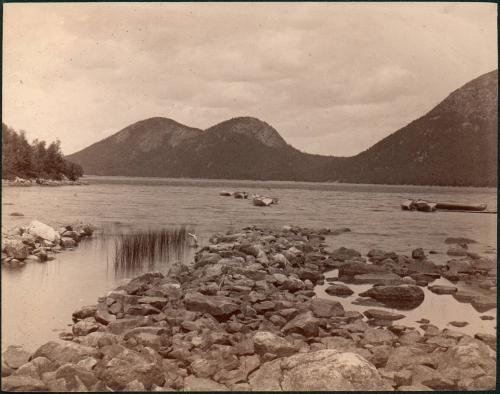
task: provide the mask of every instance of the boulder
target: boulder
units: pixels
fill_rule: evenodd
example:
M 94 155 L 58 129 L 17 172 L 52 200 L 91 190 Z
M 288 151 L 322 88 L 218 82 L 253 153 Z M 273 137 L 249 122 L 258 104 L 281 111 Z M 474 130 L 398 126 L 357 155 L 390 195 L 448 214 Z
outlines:
M 333 251 L 329 254 L 334 260 L 343 261 L 349 260 L 357 257 L 361 257 L 361 253 L 353 249 L 345 248 L 346 247 L 341 247 Z
M 369 309 L 364 312 L 364 315 L 370 319 L 377 319 L 394 321 L 399 320 L 405 317 L 404 315 L 391 312 L 386 310 L 376 309 Z
M 76 247 L 77 243 L 73 238 L 63 236 L 60 241 L 61 246 L 64 248 L 72 248 Z
M 49 391 L 49 387 L 42 380 L 26 376 L 10 376 L 1 378 L 1 383 L 2 391 L 10 392 L 15 391 L 25 391 L 29 392 L 36 391 Z
M 389 344 L 393 342 L 397 337 L 397 336 L 388 330 L 380 328 L 376 328 L 368 327 L 363 333 L 363 338 L 361 343 L 365 344 L 376 345 Z
M 226 318 L 240 310 L 239 306 L 231 298 L 223 296 L 207 296 L 197 292 L 188 292 L 184 298 L 184 303 L 187 310 L 200 312 L 204 313 L 208 313 L 217 318 Z
M 98 377 L 113 390 L 123 390 L 127 384 L 136 380 L 142 383 L 148 391 L 153 384 L 162 386 L 165 381 L 164 373 L 162 369 L 160 356 L 149 348 L 145 348 L 145 350 L 149 349 L 150 351 L 140 353 L 129 349 L 124 349 L 108 361 L 98 373 Z
M 412 257 L 413 259 L 422 260 L 426 258 L 424 251 L 422 248 L 417 248 L 412 251 Z
M 428 286 L 429 290 L 437 294 L 451 294 L 456 293 L 458 289 L 457 288 L 453 286 L 439 285 L 431 285 L 433 286 Z
M 29 225 L 27 228 L 27 232 L 32 235 L 39 238 L 52 242 L 57 243 L 60 239 L 60 234 L 56 230 L 49 226 L 41 222 L 34 220 Z
M 297 352 L 298 350 L 295 346 L 290 343 L 285 339 L 274 334 L 270 332 L 263 331 L 259 331 L 253 336 L 254 346 L 255 350 L 257 354 L 262 355 L 269 353 L 275 354 L 279 357 L 284 357 L 289 356 Z
M 402 309 L 413 309 L 423 302 L 425 295 L 423 291 L 420 287 L 413 285 L 403 285 L 399 286 L 376 286 L 358 295 L 365 297 L 371 297 L 388 305 Z
M 467 249 L 464 248 L 458 245 L 454 246 L 453 246 L 448 249 L 447 254 L 450 256 L 467 256 L 468 252 Z
M 359 274 L 354 276 L 354 282 L 358 284 L 369 284 L 392 285 L 399 285 L 404 283 L 401 277 L 393 273 L 368 273 L 366 274 Z
M 94 319 L 90 320 L 81 320 L 74 324 L 72 328 L 72 332 L 74 336 L 85 336 L 89 334 L 98 330 L 99 330 L 99 325 L 96 323 Z
M 76 363 L 90 356 L 95 357 L 97 356 L 97 350 L 91 347 L 80 345 L 72 342 L 68 342 L 63 344 L 52 341 L 50 341 L 37 349 L 31 358 L 44 357 L 60 365 L 67 363 Z
M 334 296 L 332 295 L 340 296 L 340 297 L 352 295 L 354 293 L 350 288 L 345 285 L 341 284 L 332 284 L 326 288 L 325 291 L 328 294 Z
M 97 305 L 92 305 L 88 306 L 84 306 L 74 312 L 73 311 L 72 318 L 75 323 L 76 322 L 90 317 L 94 317 L 96 313 L 97 309 Z
M 24 243 L 20 240 L 14 239 L 8 239 L 4 241 L 3 245 L 3 249 L 9 258 L 10 257 L 16 259 L 23 260 L 27 258 L 30 252 L 29 246 Z
M 347 352 L 342 353 L 332 349 L 326 349 L 308 353 L 300 353 L 287 358 L 278 359 L 265 363 L 256 371 L 250 375 L 249 380 L 251 390 L 256 391 L 356 391 L 391 390 L 392 388 L 380 375 L 375 367 L 360 355 Z
M 281 330 L 286 334 L 291 333 L 297 333 L 303 335 L 307 337 L 314 337 L 318 335 L 319 330 L 318 326 L 320 321 L 315 317 L 311 311 L 308 311 L 298 315 L 287 323 Z
M 452 259 L 454 260 L 449 260 L 446 264 L 447 271 L 451 272 L 452 273 L 472 273 L 473 271 L 473 267 L 470 261 L 466 260 L 460 260 Z
M 478 312 L 483 313 L 495 308 L 496 308 L 497 304 L 497 301 L 496 296 L 492 295 L 490 296 L 476 296 L 472 299 L 471 304 Z
M 302 290 L 306 287 L 303 281 L 297 278 L 290 277 L 286 277 L 288 278 L 282 283 L 281 287 L 283 290 L 287 290 L 290 292 L 294 292 Z
M 388 270 L 384 267 L 376 265 L 359 262 L 348 262 L 344 264 L 339 268 L 339 277 L 346 276 L 348 277 L 362 274 L 375 273 L 388 273 Z
M 201 378 L 197 377 L 190 375 L 184 379 L 184 391 L 203 391 L 207 392 L 216 391 L 230 391 L 226 386 L 216 382 L 213 380 L 206 378 Z
M 58 368 L 58 369 L 55 373 L 55 379 L 65 379 L 66 387 L 70 390 L 76 390 L 82 382 L 87 389 L 91 389 L 97 382 L 97 378 L 93 373 L 82 367 L 74 364 L 67 363 Z
M 38 379 L 46 372 L 51 372 L 58 368 L 53 362 L 44 357 L 38 357 L 24 364 L 13 373 L 14 376 L 28 376 L 33 378 Z
M 494 377 L 496 374 L 496 367 L 495 352 L 485 344 L 477 340 L 464 338 L 460 340 L 459 344 L 451 347 L 439 358 L 439 364 L 437 370 L 443 378 L 454 381 L 469 378 L 475 379 L 485 375 Z
M 17 369 L 29 361 L 31 354 L 26 351 L 20 346 L 9 346 L 6 350 L 2 355 L 2 359 L 5 364 L 9 367 L 13 369 Z
M 318 298 L 314 298 L 311 302 L 311 308 L 314 315 L 321 318 L 323 317 L 326 318 L 338 316 L 344 316 L 345 311 L 341 303 L 337 301 L 326 299 Z

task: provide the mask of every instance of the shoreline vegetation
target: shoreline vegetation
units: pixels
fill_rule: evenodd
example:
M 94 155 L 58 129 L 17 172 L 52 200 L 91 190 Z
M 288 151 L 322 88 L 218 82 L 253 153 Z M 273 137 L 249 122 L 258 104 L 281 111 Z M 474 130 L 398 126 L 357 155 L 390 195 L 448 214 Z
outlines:
M 440 329 L 427 320 L 421 319 L 420 330 L 396 323 L 405 315 L 371 307 L 363 313 L 345 310 L 338 300 L 317 298 L 314 289 L 329 280 L 324 274 L 338 268 L 338 279 L 347 285 L 331 285 L 327 294 L 338 297 L 349 292 L 348 284 L 363 279 L 374 285 L 360 297 L 390 306 L 397 302 L 413 307 L 424 301 L 423 285 L 437 294 L 449 294 L 484 311 L 496 308 L 496 298 L 480 296 L 447 286 L 429 285 L 438 277 L 496 286 L 496 262 L 467 252 L 467 239 L 447 239 L 454 258 L 444 266 L 437 266 L 429 260 L 422 249 L 415 249 L 410 257 L 374 249 L 367 254 L 369 262 L 356 250 L 344 248 L 327 251 L 323 240 L 336 232 L 328 229 L 317 230 L 288 226 L 277 229 L 252 226 L 238 231 L 212 235 L 208 244 L 197 251 L 194 260 L 188 264 L 177 262 L 171 265 L 167 276 L 159 272 L 144 273 L 100 297 L 95 305 L 84 306 L 73 313 L 71 332 L 63 332 L 60 336 L 65 342 L 49 341 L 32 353 L 11 345 L 4 353 L 2 361 L 2 389 L 9 391 L 229 391 L 371 391 L 494 390 L 496 383 L 496 336 L 480 333 L 471 336 L 454 329 Z
M 27 141 L 24 131 L 17 131 L 2 123 L 2 187 L 5 181 L 13 181 L 13 185 L 21 184 L 25 185 L 29 183 L 48 185 L 55 185 L 57 181 L 61 184 L 72 184 L 80 178 L 83 174 L 83 170 L 81 166 L 64 158 L 60 146 L 60 140 L 48 144 L 44 141 L 35 139 L 31 144 Z

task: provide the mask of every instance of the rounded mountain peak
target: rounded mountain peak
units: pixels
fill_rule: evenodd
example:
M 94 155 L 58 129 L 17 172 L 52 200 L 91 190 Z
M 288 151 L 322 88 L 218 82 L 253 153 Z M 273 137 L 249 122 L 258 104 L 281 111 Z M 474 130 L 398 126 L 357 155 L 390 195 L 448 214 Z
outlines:
M 288 145 L 278 132 L 271 126 L 269 124 L 254 117 L 235 117 L 211 127 L 206 131 L 212 133 L 233 133 L 246 135 L 258 140 L 265 145 L 271 147 L 283 147 Z

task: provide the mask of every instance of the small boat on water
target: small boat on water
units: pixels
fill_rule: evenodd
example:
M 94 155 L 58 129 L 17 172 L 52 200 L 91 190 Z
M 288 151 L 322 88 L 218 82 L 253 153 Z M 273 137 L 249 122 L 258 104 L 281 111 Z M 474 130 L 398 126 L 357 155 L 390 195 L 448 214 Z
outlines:
M 476 212 L 483 211 L 487 208 L 487 204 L 471 204 L 449 203 L 439 203 L 429 202 L 425 200 L 419 199 L 410 199 L 403 202 L 401 206 L 402 210 L 429 212 L 433 212 L 437 210 L 458 211 L 467 211 Z
M 426 212 L 432 212 L 436 210 L 436 203 L 434 203 L 419 199 L 415 200 L 406 200 L 400 207 L 404 210 L 414 211 L 414 210 Z
M 486 210 L 487 206 L 487 204 L 469 204 L 449 203 L 437 203 L 436 206 L 437 209 L 448 210 L 469 211 L 482 211 Z
M 253 200 L 252 198 L 253 204 L 253 205 L 258 206 L 269 206 L 273 204 L 277 204 L 278 203 L 278 199 L 276 198 L 267 197 L 265 196 L 253 195 Z
M 241 192 L 237 191 L 239 192 L 234 192 L 234 198 L 239 199 L 247 199 L 248 197 L 248 193 L 246 192 Z

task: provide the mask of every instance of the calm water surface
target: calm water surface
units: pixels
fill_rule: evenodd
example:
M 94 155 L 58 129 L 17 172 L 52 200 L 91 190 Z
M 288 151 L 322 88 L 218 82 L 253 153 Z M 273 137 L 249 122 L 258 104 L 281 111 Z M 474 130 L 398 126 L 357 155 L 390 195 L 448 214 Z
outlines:
M 356 248 L 364 255 L 374 247 L 405 254 L 418 247 L 439 252 L 430 258 L 437 263 L 447 262 L 445 238 L 451 236 L 464 236 L 478 241 L 471 249 L 492 258 L 496 257 L 496 214 L 485 214 L 440 212 L 432 213 L 408 212 L 400 210 L 400 203 L 407 198 L 420 197 L 431 201 L 471 203 L 486 202 L 490 210 L 496 210 L 496 189 L 304 183 L 165 179 L 151 178 L 89 177 L 89 186 L 45 187 L 9 187 L 2 189 L 2 226 L 10 228 L 37 219 L 53 226 L 63 225 L 80 220 L 93 223 L 99 227 L 100 236 L 82 242 L 76 250 L 62 252 L 56 259 L 45 264 L 29 264 L 17 270 L 2 267 L 2 345 L 19 344 L 32 349 L 48 340 L 57 339 L 58 332 L 71 322 L 71 313 L 80 306 L 93 303 L 131 273 L 115 272 L 112 260 L 114 235 L 123 232 L 185 225 L 194 230 L 203 246 L 211 234 L 252 225 L 280 226 L 286 224 L 313 227 L 350 228 L 351 232 L 327 239 L 331 249 L 342 246 Z M 408 318 L 400 322 L 407 325 L 424 316 L 442 328 L 451 320 L 466 320 L 471 322 L 469 327 L 457 329 L 466 332 L 493 332 L 497 321 L 482 321 L 470 305 L 457 303 L 451 296 L 437 296 L 426 290 L 426 299 L 420 307 L 410 312 L 404 312 Z M 220 190 L 244 190 L 250 193 L 265 194 L 280 198 L 279 205 L 268 207 L 254 207 L 250 201 L 218 196 Z M 186 262 L 192 260 L 194 250 L 187 248 L 183 258 Z M 350 305 L 348 309 L 363 310 L 368 308 Z M 22 212 L 24 217 L 9 216 L 14 212 Z M 352 287 L 357 294 L 365 289 Z M 497 315 L 495 309 L 486 314 Z

